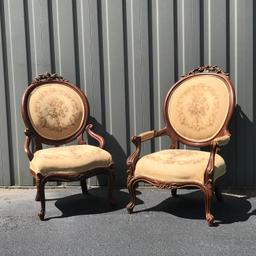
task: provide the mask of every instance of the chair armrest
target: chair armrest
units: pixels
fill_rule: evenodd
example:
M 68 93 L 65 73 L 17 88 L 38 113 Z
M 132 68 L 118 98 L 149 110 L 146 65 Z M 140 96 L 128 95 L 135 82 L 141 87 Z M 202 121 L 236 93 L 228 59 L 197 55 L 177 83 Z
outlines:
M 136 147 L 135 151 L 129 156 L 126 163 L 127 163 L 128 171 L 129 176 L 133 176 L 134 170 L 135 170 L 135 166 L 139 158 L 141 150 L 141 143 L 166 134 L 166 128 L 164 128 L 157 131 L 155 130 L 144 132 L 136 136 L 132 137 L 131 141 L 133 142 Z
M 101 136 L 92 131 L 93 126 L 92 124 L 88 124 L 85 129 L 88 134 L 88 135 L 97 141 L 98 141 L 99 145 L 99 147 L 103 149 L 105 144 L 104 138 Z
M 213 141 L 213 143 L 217 144 L 219 146 L 223 146 L 229 143 L 231 135 L 230 137 L 230 134 L 226 134 L 226 135 L 219 137 L 215 138 Z
M 155 130 L 151 130 L 151 131 L 144 132 L 138 135 L 137 137 L 140 137 L 141 142 L 142 142 L 153 139 L 156 135 L 157 132 Z
M 166 134 L 166 128 L 165 128 L 158 130 L 159 131 L 153 130 L 144 132 L 139 134 L 140 135 L 135 136 L 132 138 L 132 142 L 139 140 L 141 142 L 147 141 L 152 139 Z
M 27 127 L 24 131 L 25 135 L 26 135 L 24 145 L 24 150 L 28 157 L 30 161 L 33 159 L 34 155 L 31 151 L 30 148 L 31 139 L 31 135 L 32 135 L 30 130 Z

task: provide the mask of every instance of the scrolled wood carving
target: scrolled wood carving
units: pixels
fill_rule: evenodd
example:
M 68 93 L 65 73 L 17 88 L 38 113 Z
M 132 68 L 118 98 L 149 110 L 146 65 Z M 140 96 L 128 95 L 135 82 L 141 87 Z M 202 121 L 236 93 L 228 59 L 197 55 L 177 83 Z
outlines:
M 39 74 L 32 82 L 32 83 L 43 82 L 53 81 L 55 80 L 64 82 L 68 82 L 69 81 L 65 79 L 61 76 L 55 73 L 56 74 L 52 74 L 48 72 L 41 74 Z
M 181 77 L 185 77 L 193 74 L 202 73 L 211 73 L 211 72 L 213 73 L 222 74 L 226 76 L 229 76 L 229 73 L 224 72 L 221 68 L 216 65 L 212 66 L 208 65 L 207 66 L 203 66 L 195 68 L 196 69 L 191 70 L 186 74 Z
M 180 187 L 176 184 L 172 184 L 162 183 L 155 183 L 155 186 L 161 189 L 174 189 Z

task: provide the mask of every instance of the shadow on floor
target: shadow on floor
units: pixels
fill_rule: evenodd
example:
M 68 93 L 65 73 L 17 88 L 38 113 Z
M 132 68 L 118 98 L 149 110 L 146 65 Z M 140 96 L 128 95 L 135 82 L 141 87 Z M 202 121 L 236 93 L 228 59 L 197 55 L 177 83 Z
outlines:
M 178 197 L 171 197 L 163 201 L 159 204 L 153 207 L 143 210 L 137 211 L 138 212 L 153 211 L 157 211 L 166 212 L 171 214 L 175 216 L 187 219 L 205 219 L 204 200 L 202 192 L 198 191 L 194 191 L 187 194 L 178 195 Z M 224 194 L 223 197 L 223 202 L 218 202 L 214 196 L 212 203 L 212 212 L 215 217 L 214 226 L 218 226 L 220 224 L 228 224 L 238 222 L 242 222 L 248 220 L 250 216 L 256 215 L 256 209 L 251 210 L 252 206 L 249 200 L 247 200 L 251 197 L 245 196 L 228 195 Z M 136 206 L 134 212 L 136 213 Z
M 98 214 L 112 212 L 117 210 L 124 209 L 129 201 L 129 194 L 125 192 L 118 190 L 114 190 L 114 195 L 115 205 L 113 208 L 109 203 L 108 198 L 107 189 L 103 188 L 93 188 L 88 190 L 88 194 L 84 195 L 80 193 L 56 199 L 49 199 L 46 201 L 51 201 L 56 200 L 55 205 L 62 213 L 63 215 L 46 218 L 44 219 L 47 220 L 58 218 L 62 218 L 80 215 L 94 214 Z M 137 199 L 137 204 L 143 204 L 143 200 Z

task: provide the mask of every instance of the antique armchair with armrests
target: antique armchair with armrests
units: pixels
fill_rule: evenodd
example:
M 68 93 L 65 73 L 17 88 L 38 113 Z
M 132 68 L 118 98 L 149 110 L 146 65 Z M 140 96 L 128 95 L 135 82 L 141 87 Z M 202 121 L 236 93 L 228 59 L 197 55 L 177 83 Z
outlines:
M 230 134 L 228 130 L 228 124 L 234 111 L 235 101 L 235 95 L 233 87 L 226 73 L 216 66 L 206 66 L 196 68 L 183 77 L 171 88 L 166 97 L 164 104 L 164 115 L 165 127 L 158 131 L 154 130 L 146 132 L 132 138 L 132 142 L 136 145 L 136 149 L 127 160 L 128 172 L 127 185 L 130 195 L 130 201 L 127 206 L 128 213 L 132 213 L 135 205 L 135 187 L 138 182 L 142 181 L 160 188 L 167 188 L 171 189 L 172 195 L 176 197 L 177 188 L 188 187 L 196 187 L 203 191 L 205 199 L 205 209 L 206 219 L 209 225 L 213 224 L 214 218 L 211 212 L 211 199 L 214 191 L 217 199 L 221 201 L 221 194 L 215 181 L 225 174 L 226 170 L 225 162 L 221 156 L 217 154 L 221 146 L 227 144 L 230 139 Z M 170 149 L 158 151 L 144 156 L 140 158 L 141 146 L 142 142 L 164 135 L 170 136 L 171 142 Z M 180 142 L 186 145 L 197 147 L 201 147 L 210 146 L 210 152 L 195 150 L 183 149 L 179 149 Z
M 100 174 L 106 174 L 109 178 L 109 201 L 113 204 L 112 193 L 114 177 L 113 163 L 111 155 L 103 149 L 104 145 L 104 139 L 99 135 L 92 131 L 93 124 L 87 124 L 89 113 L 89 106 L 87 98 L 79 88 L 70 83 L 62 77 L 56 74 L 45 73 L 34 80 L 24 92 L 21 103 L 21 113 L 26 127 L 25 132 L 26 137 L 24 147 L 24 149 L 30 161 L 30 171 L 36 182 L 37 190 L 36 201 L 41 201 L 41 208 L 38 214 L 39 218 L 43 221 L 45 214 L 45 193 L 44 188 L 47 181 L 80 181 L 83 194 L 87 194 L 87 189 L 86 178 Z M 87 145 L 83 138 L 84 131 L 98 142 L 99 146 Z M 77 139 L 78 145 L 60 146 L 74 140 Z M 42 144 L 52 145 L 57 146 L 44 149 L 42 148 Z

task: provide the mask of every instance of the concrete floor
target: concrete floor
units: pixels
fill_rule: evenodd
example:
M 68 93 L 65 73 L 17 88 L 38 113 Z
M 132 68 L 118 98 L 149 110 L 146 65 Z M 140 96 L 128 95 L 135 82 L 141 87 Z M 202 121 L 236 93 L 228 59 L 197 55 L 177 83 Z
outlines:
M 40 222 L 36 214 L 39 208 L 39 203 L 34 201 L 35 189 L 0 189 L 0 256 L 15 255 L 29 256 L 34 255 L 73 255 L 93 255 L 97 256 L 106 255 L 169 255 L 173 256 L 178 255 L 215 255 L 256 255 L 256 198 L 247 196 L 224 195 L 224 203 L 218 203 L 214 198 L 213 203 L 213 211 L 216 220 L 214 227 L 209 227 L 204 219 L 204 207 L 202 194 L 198 191 L 184 190 L 177 191 L 181 194 L 178 198 L 172 198 L 169 190 L 163 190 L 144 188 L 138 191 L 138 204 L 135 208 L 135 214 L 128 215 L 125 208 L 128 198 L 127 190 L 115 190 L 117 205 L 115 209 L 111 209 L 106 200 L 106 190 L 102 188 L 95 188 L 90 190 L 90 195 L 85 197 L 81 195 L 79 187 L 63 189 L 47 189 L 46 196 L 48 200 L 46 206 L 46 221 Z

